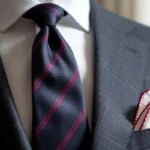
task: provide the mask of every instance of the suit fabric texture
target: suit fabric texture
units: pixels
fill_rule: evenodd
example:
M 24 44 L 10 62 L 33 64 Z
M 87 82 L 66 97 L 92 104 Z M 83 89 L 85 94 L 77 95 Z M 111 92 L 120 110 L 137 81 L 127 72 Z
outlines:
M 150 28 L 119 16 L 106 10 L 98 4 L 95 0 L 91 0 L 91 10 L 90 14 L 91 30 L 93 36 L 94 52 L 94 67 L 93 65 L 94 77 L 93 112 L 92 136 L 91 145 L 91 150 L 150 150 L 150 129 L 141 131 L 133 132 L 133 124 L 139 99 L 142 92 L 150 88 L 150 73 L 149 69 L 150 59 Z M 1 122 L 0 129 L 1 148 L 5 150 L 31 150 L 33 145 L 29 143 L 27 138 L 15 106 L 13 100 L 2 62 L 0 62 L 0 117 Z

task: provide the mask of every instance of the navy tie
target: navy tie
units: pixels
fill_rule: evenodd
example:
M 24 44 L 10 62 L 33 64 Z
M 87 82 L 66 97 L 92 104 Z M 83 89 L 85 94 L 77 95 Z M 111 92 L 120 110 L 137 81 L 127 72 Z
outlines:
M 90 138 L 88 125 L 85 106 L 84 101 L 83 92 L 81 86 L 81 82 L 77 65 L 73 54 L 71 49 L 63 38 L 58 30 L 55 26 L 60 19 L 67 14 L 62 8 L 56 5 L 52 4 L 40 4 L 30 9 L 24 16 L 25 17 L 31 19 L 40 27 L 40 31 L 36 37 L 33 45 L 32 52 L 32 69 L 33 109 L 33 150 L 88 150 L 89 148 Z

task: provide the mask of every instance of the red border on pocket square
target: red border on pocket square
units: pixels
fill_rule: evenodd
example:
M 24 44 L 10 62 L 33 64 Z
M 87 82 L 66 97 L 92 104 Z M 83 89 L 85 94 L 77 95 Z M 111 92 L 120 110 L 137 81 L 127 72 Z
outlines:
M 147 90 L 141 94 L 140 99 L 139 101 L 137 110 L 136 115 L 133 126 L 133 130 L 135 131 L 142 130 L 144 125 L 147 120 L 148 116 L 150 113 L 150 89 Z
M 142 130 L 143 127 L 147 119 L 148 115 L 150 112 L 150 102 L 149 102 L 140 115 L 136 121 L 136 123 L 134 125 L 133 130 L 135 131 Z

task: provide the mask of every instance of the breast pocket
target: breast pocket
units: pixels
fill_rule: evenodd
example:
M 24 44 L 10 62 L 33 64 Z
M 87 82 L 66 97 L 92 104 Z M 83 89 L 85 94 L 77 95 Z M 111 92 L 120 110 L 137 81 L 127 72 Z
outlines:
M 145 130 L 132 132 L 131 139 L 130 137 L 129 143 L 127 149 L 128 150 L 150 150 L 150 129 L 147 129 Z

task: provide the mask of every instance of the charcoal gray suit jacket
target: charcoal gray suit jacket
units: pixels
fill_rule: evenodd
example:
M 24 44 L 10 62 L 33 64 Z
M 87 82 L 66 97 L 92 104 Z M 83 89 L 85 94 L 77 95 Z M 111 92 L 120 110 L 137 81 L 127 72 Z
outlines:
M 96 0 L 91 0 L 91 12 L 90 16 L 91 22 L 91 31 L 93 35 L 94 43 L 94 70 L 93 68 L 94 76 L 93 113 L 92 136 L 91 145 L 90 149 L 93 150 L 150 150 L 150 129 L 134 132 L 132 131 L 134 118 L 141 93 L 150 88 L 150 28 L 126 19 L 114 14 L 106 10 L 97 3 Z M 0 150 L 32 150 L 32 144 L 28 140 L 15 107 L 2 62 L 0 59 Z

